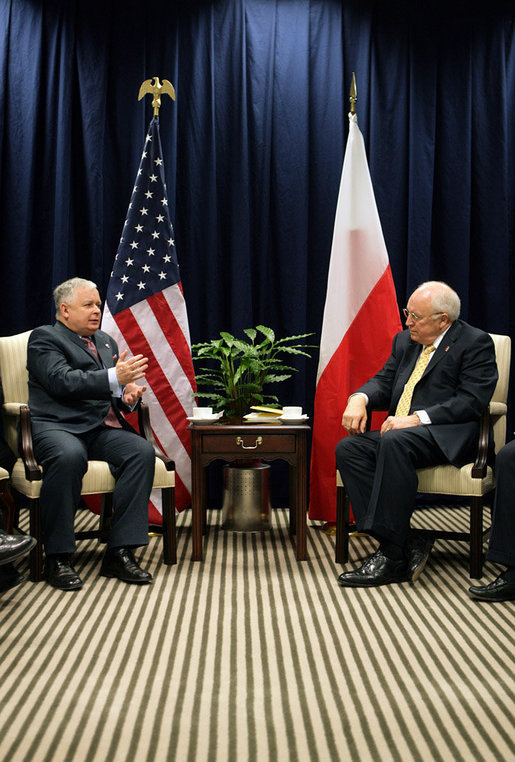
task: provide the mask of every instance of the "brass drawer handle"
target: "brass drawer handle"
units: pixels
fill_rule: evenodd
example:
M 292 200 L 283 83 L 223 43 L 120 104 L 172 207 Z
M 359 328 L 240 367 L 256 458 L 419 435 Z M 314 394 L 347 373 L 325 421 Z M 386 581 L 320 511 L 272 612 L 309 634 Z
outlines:
M 255 441 L 255 445 L 251 446 L 245 446 L 242 438 L 238 436 L 236 439 L 236 444 L 242 447 L 242 449 L 248 450 L 252 450 L 257 448 L 257 447 L 263 443 L 263 439 L 262 436 L 258 436 Z

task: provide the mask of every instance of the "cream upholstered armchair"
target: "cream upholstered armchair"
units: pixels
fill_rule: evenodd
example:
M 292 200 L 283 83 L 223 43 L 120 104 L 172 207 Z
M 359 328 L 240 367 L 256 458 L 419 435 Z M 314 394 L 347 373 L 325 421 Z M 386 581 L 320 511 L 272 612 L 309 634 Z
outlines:
M 468 532 L 459 532 L 436 528 L 432 533 L 437 538 L 467 541 L 470 543 L 470 577 L 481 578 L 483 562 L 483 542 L 490 530 L 483 531 L 483 500 L 485 495 L 492 492 L 495 487 L 495 479 L 493 469 L 487 462 L 490 423 L 492 423 L 496 454 L 505 443 L 507 404 L 511 351 L 511 340 L 509 336 L 490 334 L 494 342 L 499 378 L 490 403 L 481 420 L 477 456 L 475 461 L 460 468 L 449 465 L 441 465 L 417 470 L 419 493 L 447 496 L 456 496 L 463 499 L 470 512 L 470 528 Z M 335 548 L 335 558 L 337 563 L 346 563 L 348 559 L 349 513 L 349 501 L 339 473 L 337 471 L 337 510 Z
M 22 457 L 18 457 L 11 474 L 11 486 L 28 500 L 30 512 L 30 534 L 38 540 L 30 555 L 30 577 L 35 581 L 41 580 L 43 558 L 39 498 L 42 474 L 33 454 L 28 401 L 27 344 L 31 330 L 23 333 L 0 338 L 0 377 L 3 393 L 2 413 L 5 438 L 14 454 L 18 456 L 18 426 L 20 426 Z M 163 534 L 164 564 L 176 564 L 175 497 L 175 466 L 173 461 L 165 456 L 159 449 L 152 434 L 147 405 L 141 404 L 138 410 L 140 431 L 153 445 L 156 452 L 156 466 L 153 487 L 162 489 L 163 526 L 157 529 Z M 93 537 L 104 539 L 112 509 L 112 495 L 115 483 L 107 462 L 90 460 L 82 484 L 82 495 L 101 494 L 102 504 L 99 530 L 75 533 L 78 540 Z

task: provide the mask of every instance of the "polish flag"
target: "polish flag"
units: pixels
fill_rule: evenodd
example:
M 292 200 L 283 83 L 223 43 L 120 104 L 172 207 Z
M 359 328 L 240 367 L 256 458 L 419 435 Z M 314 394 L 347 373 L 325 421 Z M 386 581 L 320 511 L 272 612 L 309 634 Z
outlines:
M 336 518 L 336 479 L 335 446 L 346 433 L 340 422 L 349 396 L 380 369 L 390 354 L 393 336 L 400 330 L 401 326 L 394 285 L 370 176 L 363 139 L 355 114 L 349 114 L 349 129 L 336 212 L 322 329 L 315 399 L 311 463 L 309 515 L 311 519 L 334 522 Z

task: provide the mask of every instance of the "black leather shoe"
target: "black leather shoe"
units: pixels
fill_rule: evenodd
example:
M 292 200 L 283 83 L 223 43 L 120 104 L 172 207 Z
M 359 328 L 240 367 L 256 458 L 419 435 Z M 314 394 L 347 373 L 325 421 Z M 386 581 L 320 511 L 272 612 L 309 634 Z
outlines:
M 16 535 L 0 534 L 0 566 L 9 563 L 26 554 L 36 545 L 36 539 L 27 535 Z
M 116 577 L 123 581 L 130 583 L 143 584 L 147 584 L 151 582 L 152 576 L 149 572 L 142 570 L 135 559 L 131 549 L 123 547 L 107 549 L 101 566 L 100 575 L 108 577 Z
M 495 602 L 508 601 L 515 600 L 515 582 L 510 582 L 504 579 L 504 571 L 492 582 L 485 586 L 473 586 L 469 588 L 469 594 L 474 598 L 481 600 Z
M 19 572 L 12 564 L 6 564 L 0 567 L 0 593 L 3 593 L 25 581 L 25 576 Z
M 406 560 L 395 561 L 387 557 L 382 550 L 378 550 L 359 568 L 350 572 L 342 573 L 338 579 L 339 584 L 343 586 L 356 587 L 371 587 L 378 586 L 395 582 L 401 582 L 406 581 L 407 564 Z
M 45 572 L 44 576 L 52 587 L 67 591 L 70 590 L 77 590 L 82 588 L 82 581 L 75 571 L 70 562 L 67 554 L 59 554 L 57 555 L 50 555 L 46 557 Z
M 418 579 L 426 564 L 434 543 L 434 537 L 413 531 L 410 535 L 408 542 L 408 557 L 407 580 L 413 583 Z

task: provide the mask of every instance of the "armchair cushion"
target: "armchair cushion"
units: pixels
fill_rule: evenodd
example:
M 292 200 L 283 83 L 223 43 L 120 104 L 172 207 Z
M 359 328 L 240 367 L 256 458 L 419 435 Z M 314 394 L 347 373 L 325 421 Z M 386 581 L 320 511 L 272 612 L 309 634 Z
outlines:
M 437 467 L 422 468 L 417 470 L 418 482 L 418 491 L 424 493 L 445 495 L 482 496 L 491 491 L 495 485 L 494 477 L 492 468 L 488 466 L 486 476 L 482 479 L 472 478 L 473 463 L 469 463 L 461 468 L 457 468 L 451 465 L 441 465 Z

